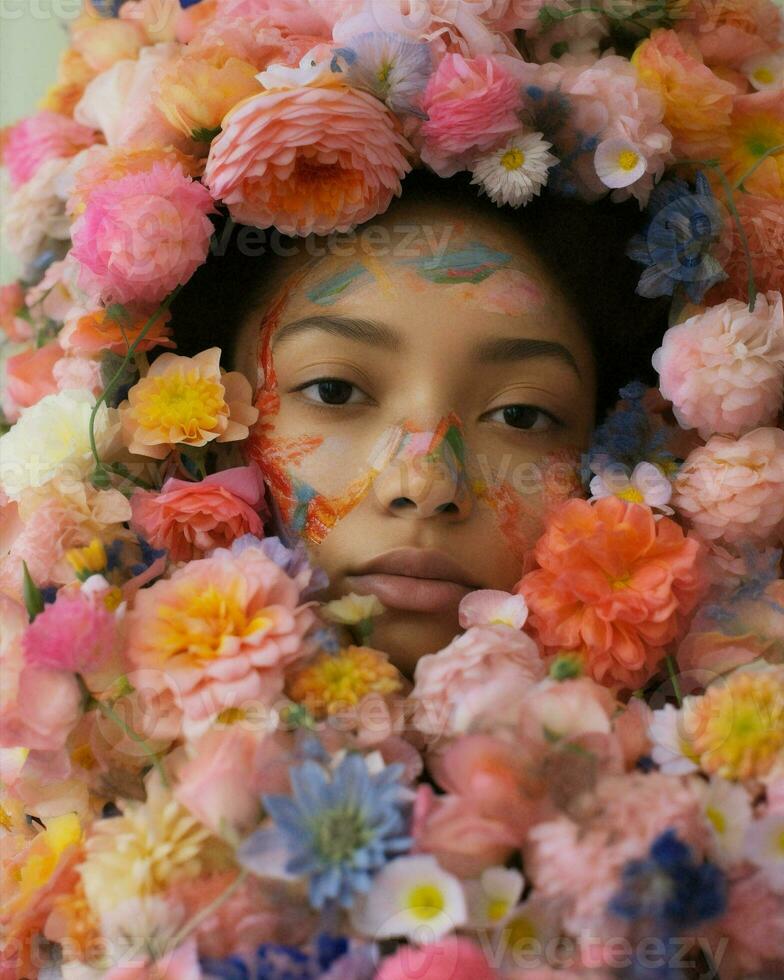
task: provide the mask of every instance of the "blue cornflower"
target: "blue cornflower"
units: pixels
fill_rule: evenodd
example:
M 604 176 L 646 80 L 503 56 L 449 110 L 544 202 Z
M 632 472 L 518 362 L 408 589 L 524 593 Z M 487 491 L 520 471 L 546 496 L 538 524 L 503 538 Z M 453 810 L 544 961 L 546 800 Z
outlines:
M 310 903 L 317 909 L 332 899 L 347 908 L 351 906 L 356 892 L 366 892 L 370 887 L 373 874 L 394 855 L 405 851 L 411 846 L 403 811 L 408 796 L 400 782 L 404 766 L 393 764 L 376 773 L 370 774 L 362 755 L 349 752 L 332 771 L 310 759 L 289 770 L 293 795 L 264 795 L 262 801 L 275 826 L 258 830 L 245 841 L 239 851 L 241 861 L 252 870 L 263 874 L 283 851 L 286 856 L 285 873 L 308 879 Z
M 673 928 L 695 925 L 718 916 L 724 911 L 726 902 L 726 881 L 724 873 L 718 866 L 706 861 L 695 861 L 690 847 L 679 839 L 674 830 L 669 829 L 654 840 L 647 857 L 627 862 L 622 873 L 622 887 L 609 902 L 609 912 L 628 921 L 641 921 L 651 923 L 667 936 Z
M 675 468 L 675 459 L 664 447 L 668 434 L 666 427 L 654 427 L 643 400 L 648 388 L 642 382 L 634 381 L 619 390 L 619 396 L 622 401 L 593 432 L 590 446 L 582 461 L 582 479 L 587 484 L 593 473 L 599 473 L 608 466 L 619 465 L 627 467 L 630 473 L 639 462 L 655 463 L 667 471 Z
M 344 937 L 334 937 L 323 933 L 317 936 L 310 950 L 272 943 L 265 943 L 259 946 L 254 955 L 234 955 L 222 958 L 201 957 L 200 965 L 205 980 L 316 980 L 329 970 L 342 958 L 350 954 L 349 943 Z M 361 962 L 366 962 L 370 971 L 376 962 L 368 946 L 368 953 Z M 351 975 L 360 979 L 362 973 L 357 968 Z M 353 954 L 364 952 L 366 947 L 359 947 Z
M 346 73 L 348 84 L 372 94 L 385 103 L 392 111 L 412 113 L 426 119 L 426 115 L 416 104 L 417 98 L 424 88 L 433 69 L 433 65 L 429 45 L 422 42 L 414 42 L 399 34 L 382 31 L 372 31 L 353 36 L 348 40 L 347 45 L 334 50 L 331 66 L 333 71 Z
M 721 244 L 725 225 L 721 209 L 704 174 L 698 173 L 694 193 L 686 181 L 679 179 L 664 181 L 653 190 L 647 207 L 652 218 L 644 232 L 631 240 L 627 252 L 632 259 L 646 266 L 637 288 L 638 294 L 650 298 L 672 295 L 681 286 L 692 303 L 700 303 L 708 289 L 728 277 L 715 253 L 717 245 Z

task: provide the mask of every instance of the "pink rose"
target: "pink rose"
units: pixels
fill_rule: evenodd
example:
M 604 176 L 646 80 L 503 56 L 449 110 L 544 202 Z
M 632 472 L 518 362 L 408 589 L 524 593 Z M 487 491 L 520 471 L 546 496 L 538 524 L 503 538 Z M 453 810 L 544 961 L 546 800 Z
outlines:
M 710 541 L 719 541 L 729 545 L 751 540 L 761 546 L 781 541 L 784 526 L 784 430 L 768 427 L 753 430 L 738 439 L 717 435 L 689 455 L 676 478 L 672 504 L 681 515 L 690 521 L 699 535 Z
M 469 939 L 451 936 L 442 940 L 427 944 L 420 948 L 406 945 L 402 946 L 391 956 L 383 960 L 374 980 L 414 980 L 419 977 L 428 980 L 494 980 L 497 976 L 479 947 Z
M 682 429 L 696 428 L 704 440 L 717 433 L 738 436 L 754 428 L 773 424 L 781 410 L 784 379 L 784 309 L 780 292 L 771 292 L 766 295 L 758 295 L 753 313 L 744 302 L 732 299 L 704 311 L 669 329 L 664 336 L 662 345 L 653 355 L 652 363 L 660 375 L 661 394 L 673 403 L 673 411 Z
M 172 478 L 165 482 L 160 492 L 136 491 L 131 499 L 132 527 L 144 536 L 154 547 L 167 549 L 171 561 L 188 561 L 201 557 L 218 547 L 227 547 L 235 540 L 245 534 L 263 537 L 263 518 L 266 514 L 263 479 L 256 465 L 229 469 L 209 476 L 196 484 Z
M 428 117 L 421 130 L 424 142 L 420 158 L 441 176 L 447 177 L 469 166 L 472 155 L 492 149 L 521 127 L 517 112 L 522 106 L 518 82 L 492 57 L 465 58 L 459 54 L 447 54 L 429 80 L 422 99 L 422 106 Z
M 108 611 L 100 595 L 91 595 L 83 590 L 72 592 L 60 591 L 54 603 L 47 605 L 26 630 L 23 639 L 23 647 L 26 663 L 32 666 L 63 670 L 73 673 L 84 673 L 96 669 L 101 661 L 109 657 L 114 647 L 116 638 L 116 620 L 114 614 Z
M 31 179 L 45 161 L 58 158 L 70 158 L 96 142 L 96 134 L 92 128 L 59 113 L 50 111 L 40 111 L 25 118 L 9 129 L 5 138 L 2 151 L 2 163 L 8 170 L 13 188 L 17 188 Z
M 537 644 L 531 637 L 507 626 L 471 627 L 438 653 L 424 656 L 418 661 L 415 671 L 415 686 L 411 695 L 414 707 L 413 724 L 423 733 L 438 737 L 449 737 L 474 729 L 515 723 L 521 699 L 529 688 L 545 674 Z

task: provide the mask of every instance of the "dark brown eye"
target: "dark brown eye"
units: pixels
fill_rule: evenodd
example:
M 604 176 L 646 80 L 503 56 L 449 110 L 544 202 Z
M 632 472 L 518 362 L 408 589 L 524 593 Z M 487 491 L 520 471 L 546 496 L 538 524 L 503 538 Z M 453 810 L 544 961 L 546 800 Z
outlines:
M 336 405 L 346 404 L 350 400 L 354 386 L 347 382 L 338 380 L 326 380 L 318 383 L 318 395 L 321 401 L 327 404 Z
M 529 405 L 512 405 L 503 409 L 503 414 L 504 422 L 513 427 L 523 429 L 533 429 L 536 425 L 538 418 L 544 415 L 541 410 Z

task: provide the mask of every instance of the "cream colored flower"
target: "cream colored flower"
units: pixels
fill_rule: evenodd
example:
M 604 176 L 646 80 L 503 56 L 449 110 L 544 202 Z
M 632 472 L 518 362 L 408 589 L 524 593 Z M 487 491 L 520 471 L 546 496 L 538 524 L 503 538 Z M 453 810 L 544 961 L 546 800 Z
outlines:
M 217 845 L 206 827 L 195 819 L 161 784 L 155 773 L 147 782 L 147 800 L 143 803 L 127 801 L 122 816 L 96 821 L 86 842 L 86 858 L 80 869 L 86 896 L 94 913 L 102 917 L 122 903 L 149 898 L 160 893 L 182 877 L 194 877 L 203 871 L 208 861 L 208 851 Z
M 324 605 L 322 610 L 325 617 L 334 622 L 349 626 L 358 624 L 380 615 L 387 611 L 375 595 L 362 595 L 351 593 L 339 599 L 329 602 Z
M 43 397 L 33 406 L 23 410 L 18 421 L 0 440 L 0 487 L 11 499 L 17 499 L 27 489 L 41 487 L 56 478 L 63 492 L 68 492 L 84 481 L 95 466 L 89 438 L 89 422 L 94 402 L 93 396 L 87 391 L 68 390 Z M 116 431 L 115 413 L 102 404 L 96 415 L 94 430 L 98 452 L 103 456 L 110 446 Z

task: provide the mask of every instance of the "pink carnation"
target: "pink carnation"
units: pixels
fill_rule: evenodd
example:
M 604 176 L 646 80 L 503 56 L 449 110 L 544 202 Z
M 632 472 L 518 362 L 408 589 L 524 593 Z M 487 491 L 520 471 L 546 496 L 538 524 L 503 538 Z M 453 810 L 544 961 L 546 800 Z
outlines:
M 101 373 L 101 365 L 100 361 L 78 356 L 64 356 L 54 364 L 52 372 L 58 391 L 83 389 L 91 392 L 97 396 L 103 390 L 104 384 Z
M 136 491 L 131 499 L 132 524 L 154 547 L 167 549 L 171 561 L 187 561 L 201 557 L 215 548 L 229 546 L 234 540 L 248 533 L 261 538 L 263 531 L 262 516 L 266 510 L 264 502 L 264 486 L 257 466 L 232 468 L 209 476 L 196 484 L 172 478 L 166 481 L 160 492 Z
M 673 403 L 673 410 L 682 429 L 696 428 L 704 440 L 717 433 L 738 436 L 751 429 L 774 423 L 782 406 L 782 385 L 784 381 L 784 308 L 780 292 L 758 296 L 754 311 L 750 312 L 746 304 L 735 299 L 711 308 L 669 329 L 664 337 L 662 345 L 653 355 L 653 366 L 659 372 L 661 394 Z
M 215 198 L 224 201 L 235 220 L 262 228 L 273 225 L 284 234 L 301 235 L 344 232 L 386 210 L 393 196 L 401 191 L 400 181 L 410 168 L 405 155 L 409 149 L 391 113 L 374 96 L 340 85 L 325 87 L 308 85 L 266 91 L 243 102 L 224 118 L 222 134 L 212 143 L 204 178 Z
M 40 111 L 22 120 L 7 131 L 2 144 L 2 163 L 8 170 L 13 188 L 17 188 L 32 178 L 44 162 L 55 158 L 69 158 L 95 143 L 97 138 L 94 130 L 77 122 L 65 115 L 50 111 Z
M 736 439 L 719 435 L 712 437 L 705 446 L 694 450 L 687 458 L 675 481 L 672 505 L 692 523 L 699 535 L 708 540 L 733 545 L 748 541 L 762 545 L 773 544 L 782 539 L 784 519 L 784 430 L 763 426 Z
M 536 643 L 528 636 L 507 626 L 472 627 L 439 652 L 422 657 L 416 664 L 415 685 L 411 695 L 414 706 L 413 722 L 416 728 L 429 735 L 449 737 L 491 724 L 498 725 L 516 722 L 522 696 L 533 684 L 544 676 L 544 668 Z
M 207 216 L 213 209 L 212 199 L 205 188 L 185 175 L 181 169 L 170 163 L 158 162 L 148 171 L 129 174 L 117 180 L 102 183 L 90 194 L 85 210 L 73 225 L 73 257 L 81 263 L 80 286 L 89 293 L 97 291 L 105 302 L 127 302 L 158 303 L 178 285 L 185 283 L 206 258 L 213 226 Z
M 439 941 L 428 943 L 420 948 L 406 945 L 402 946 L 391 956 L 383 960 L 374 980 L 408 980 L 425 977 L 429 980 L 495 980 L 497 974 L 490 966 L 484 954 L 476 944 L 466 938 L 451 936 Z
M 180 700 L 186 722 L 201 723 L 217 716 L 222 710 L 249 702 L 268 706 L 284 691 L 284 669 L 309 651 L 303 640 L 314 619 L 309 609 L 299 606 L 299 589 L 293 580 L 257 547 L 248 547 L 236 555 L 221 548 L 208 558 L 190 562 L 172 575 L 137 593 L 134 607 L 127 617 L 127 658 L 137 668 L 147 668 L 148 683 L 162 693 L 170 691 Z
M 465 58 L 460 54 L 447 54 L 430 77 L 422 98 L 422 107 L 429 117 L 420 130 L 424 141 L 421 159 L 441 176 L 447 177 L 469 166 L 472 155 L 489 150 L 520 129 L 518 111 L 522 105 L 518 82 L 492 57 Z
M 62 670 L 74 673 L 88 672 L 96 668 L 102 660 L 108 657 L 114 647 L 116 627 L 115 617 L 99 598 L 78 591 L 73 593 L 61 592 L 54 603 L 46 606 L 26 630 L 23 639 L 23 647 L 26 662 L 30 665 Z
M 0 747 L 23 747 L 34 750 L 55 751 L 63 748 L 69 735 L 81 716 L 81 697 L 77 683 L 72 674 L 62 670 L 36 666 L 24 662 L 23 649 L 23 636 L 28 619 L 24 606 L 0 592 L 0 616 L 3 626 L 0 636 L 0 674 L 2 681 L 0 688 Z

